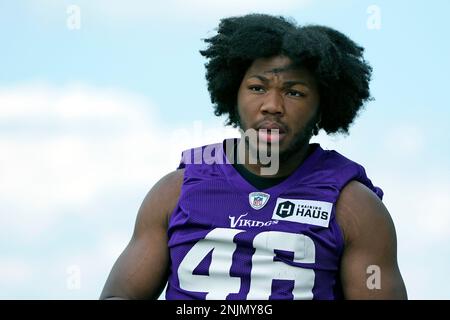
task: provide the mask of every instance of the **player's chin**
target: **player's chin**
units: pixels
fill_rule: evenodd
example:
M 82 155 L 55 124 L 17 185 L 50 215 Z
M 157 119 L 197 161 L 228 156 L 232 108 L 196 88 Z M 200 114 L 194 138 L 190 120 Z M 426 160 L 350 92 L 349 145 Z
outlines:
M 256 148 L 260 154 L 262 154 L 273 155 L 273 156 L 282 154 L 288 149 L 289 143 L 284 141 L 279 141 L 275 142 L 270 142 L 260 143 Z

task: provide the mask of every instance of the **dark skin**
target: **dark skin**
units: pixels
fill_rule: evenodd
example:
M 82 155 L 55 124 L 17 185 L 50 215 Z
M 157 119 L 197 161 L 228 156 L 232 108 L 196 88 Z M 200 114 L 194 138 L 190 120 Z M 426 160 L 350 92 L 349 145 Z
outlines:
M 343 234 L 345 249 L 341 260 L 340 275 L 344 297 L 348 299 L 406 299 L 407 295 L 404 283 L 397 264 L 397 246 L 395 229 L 388 210 L 376 195 L 364 185 L 356 181 L 352 181 L 344 187 L 336 204 L 336 217 Z M 275 122 L 282 125 L 284 133 L 279 142 L 280 169 L 275 176 L 286 176 L 293 172 L 307 155 L 309 140 L 311 136 L 310 130 L 320 117 L 319 110 L 320 99 L 314 77 L 305 69 L 292 69 L 290 59 L 281 56 L 255 60 L 244 77 L 238 93 L 238 109 L 241 129 L 256 128 L 265 121 Z M 167 281 L 167 271 L 169 267 L 169 250 L 167 246 L 167 234 L 168 220 L 177 203 L 183 179 L 184 170 L 177 170 L 162 178 L 148 193 L 139 210 L 134 232 L 131 241 L 116 262 L 107 280 L 100 299 L 155 299 L 159 297 Z M 367 268 L 373 265 L 379 266 L 381 282 L 380 289 L 370 289 L 367 285 L 368 276 Z M 258 175 L 261 165 L 244 163 L 247 169 Z
M 290 59 L 280 56 L 270 59 L 259 59 L 254 62 L 245 74 L 238 92 L 238 104 L 239 122 L 241 129 L 245 131 L 251 128 L 257 130 L 261 124 L 273 124 L 280 127 L 282 138 L 279 142 L 279 154 L 281 165 L 277 173 L 273 177 L 285 177 L 294 171 L 307 155 L 309 139 L 311 138 L 311 130 L 307 129 L 316 123 L 318 118 L 320 99 L 316 82 L 312 74 L 305 69 L 292 69 Z M 260 174 L 261 164 L 250 164 L 246 162 L 245 165 L 247 169 L 256 174 Z M 257 145 L 248 147 L 256 149 Z

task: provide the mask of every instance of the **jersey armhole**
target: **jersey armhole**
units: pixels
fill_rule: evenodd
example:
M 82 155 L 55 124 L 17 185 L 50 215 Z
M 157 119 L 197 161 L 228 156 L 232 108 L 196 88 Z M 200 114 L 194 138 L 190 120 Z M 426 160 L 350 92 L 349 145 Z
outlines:
M 183 175 L 182 182 L 180 186 L 180 192 L 178 198 L 174 207 L 171 211 L 166 214 L 168 214 L 167 219 L 167 228 L 166 232 L 168 232 L 170 226 L 175 213 L 177 210 L 179 206 L 179 201 L 182 195 L 183 191 L 184 181 L 186 170 L 187 169 L 183 166 L 184 167 L 178 167 L 177 170 L 183 170 Z

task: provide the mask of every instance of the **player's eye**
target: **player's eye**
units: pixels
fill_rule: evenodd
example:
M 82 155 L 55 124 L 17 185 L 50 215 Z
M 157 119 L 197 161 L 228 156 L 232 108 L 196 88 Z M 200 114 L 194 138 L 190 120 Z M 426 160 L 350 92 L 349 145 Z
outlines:
M 306 94 L 300 91 L 294 90 L 291 90 L 287 91 L 287 94 L 291 96 L 298 97 L 305 97 L 306 95 Z
M 265 91 L 264 87 L 259 85 L 253 85 L 248 87 L 248 89 L 251 91 L 259 93 L 264 93 Z

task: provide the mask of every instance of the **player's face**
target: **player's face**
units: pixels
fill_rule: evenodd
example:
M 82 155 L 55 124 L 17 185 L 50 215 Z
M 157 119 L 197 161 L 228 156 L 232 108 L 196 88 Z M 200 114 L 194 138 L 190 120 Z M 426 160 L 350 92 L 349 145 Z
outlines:
M 265 142 L 269 145 L 274 142 L 278 142 L 280 155 L 294 154 L 300 147 L 309 142 L 314 126 L 318 119 L 319 95 L 317 84 L 313 75 L 306 68 L 294 68 L 290 59 L 284 56 L 277 56 L 269 58 L 256 59 L 247 71 L 239 88 L 237 101 L 240 126 L 242 130 L 253 129 L 258 130 L 258 138 L 260 142 Z M 279 134 L 270 131 L 269 129 L 279 129 Z M 266 134 L 261 129 L 268 129 Z

